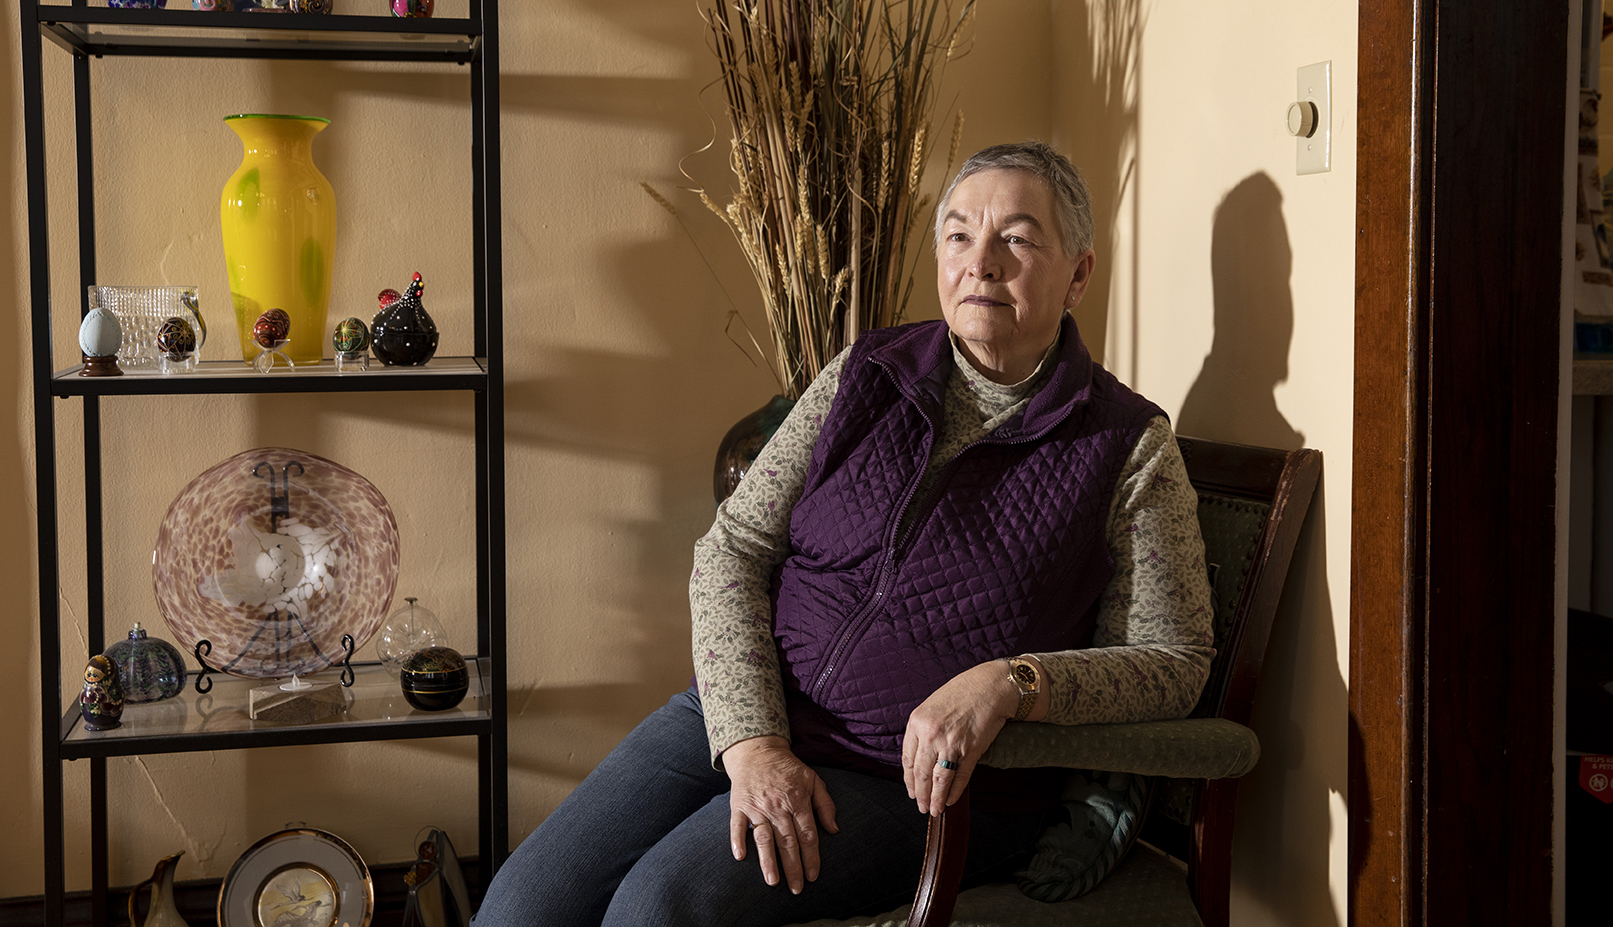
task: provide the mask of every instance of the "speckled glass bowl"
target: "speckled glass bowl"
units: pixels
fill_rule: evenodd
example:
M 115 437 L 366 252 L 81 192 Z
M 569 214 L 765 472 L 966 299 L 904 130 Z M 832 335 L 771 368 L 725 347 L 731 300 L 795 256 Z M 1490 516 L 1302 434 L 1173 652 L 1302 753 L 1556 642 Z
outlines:
M 193 480 L 172 503 L 159 529 L 153 561 L 153 582 L 158 606 L 175 638 L 188 653 L 204 638 L 212 645 L 202 660 L 215 669 L 246 677 L 277 678 L 316 672 L 344 659 L 343 634 L 352 635 L 357 650 L 377 631 L 390 605 L 399 565 L 399 541 L 395 518 L 383 495 L 359 474 L 329 460 L 299 450 L 274 447 L 244 451 L 216 465 Z

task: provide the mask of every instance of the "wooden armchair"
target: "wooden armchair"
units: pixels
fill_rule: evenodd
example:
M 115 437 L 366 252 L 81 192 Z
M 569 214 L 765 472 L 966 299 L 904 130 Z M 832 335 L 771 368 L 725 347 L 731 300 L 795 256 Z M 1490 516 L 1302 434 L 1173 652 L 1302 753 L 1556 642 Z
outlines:
M 968 833 L 968 794 L 931 822 L 927 852 L 914 905 L 875 917 L 817 921 L 803 927 L 900 927 L 1024 927 L 1045 925 L 1176 924 L 1224 927 L 1228 924 L 1232 836 L 1238 777 L 1252 769 L 1259 754 L 1258 738 L 1247 727 L 1270 630 L 1297 539 L 1320 475 L 1321 453 L 1307 448 L 1288 452 L 1179 437 L 1188 473 L 1199 495 L 1199 513 L 1216 599 L 1216 656 L 1207 686 L 1191 718 L 1175 721 L 1069 727 L 1044 724 L 1009 724 L 981 761 L 999 767 L 1062 766 L 1164 776 L 1143 836 L 1186 862 L 1186 871 L 1148 847 L 1135 847 L 1093 892 L 1052 905 L 1030 899 L 1005 882 L 958 892 Z M 1167 809 L 1177 809 L 1181 822 L 1168 820 Z

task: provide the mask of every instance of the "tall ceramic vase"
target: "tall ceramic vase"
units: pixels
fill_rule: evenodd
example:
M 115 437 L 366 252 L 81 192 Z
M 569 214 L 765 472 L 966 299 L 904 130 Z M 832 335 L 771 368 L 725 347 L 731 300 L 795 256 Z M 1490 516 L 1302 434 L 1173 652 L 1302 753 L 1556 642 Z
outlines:
M 264 310 L 282 308 L 291 318 L 289 346 L 284 351 L 296 365 L 320 361 L 329 338 L 326 322 L 330 297 L 336 230 L 336 205 L 332 186 L 312 162 L 312 138 L 330 123 L 326 118 L 284 115 L 248 114 L 225 117 L 226 124 L 240 136 L 244 150 L 242 162 L 223 187 L 220 211 L 229 284 L 244 360 L 250 363 L 262 349 L 252 339 L 252 327 Z

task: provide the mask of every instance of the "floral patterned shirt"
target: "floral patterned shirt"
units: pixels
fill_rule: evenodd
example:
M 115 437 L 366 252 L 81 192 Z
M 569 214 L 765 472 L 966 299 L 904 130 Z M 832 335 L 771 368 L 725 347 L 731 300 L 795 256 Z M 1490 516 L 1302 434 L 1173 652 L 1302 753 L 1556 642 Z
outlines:
M 1066 725 L 1180 718 L 1190 713 L 1208 676 L 1213 647 L 1211 598 L 1197 516 L 1197 501 L 1167 419 L 1151 419 L 1122 469 L 1111 504 L 1106 535 L 1116 569 L 1100 600 L 1092 647 L 1037 655 L 1044 666 L 1050 701 L 1047 721 Z M 838 389 L 846 352 L 839 354 L 810 385 L 731 496 L 718 509 L 714 526 L 696 544 L 690 587 L 694 663 L 714 765 L 724 749 L 742 740 L 767 735 L 790 736 L 772 623 L 770 584 L 772 570 L 790 554 L 788 535 L 791 510 L 803 491 L 812 450 Z M 930 490 L 945 462 L 1019 412 L 1045 382 L 1055 341 L 1032 376 L 1013 386 L 998 385 L 979 373 L 953 341 L 954 366 L 944 402 L 944 424 L 906 518 Z

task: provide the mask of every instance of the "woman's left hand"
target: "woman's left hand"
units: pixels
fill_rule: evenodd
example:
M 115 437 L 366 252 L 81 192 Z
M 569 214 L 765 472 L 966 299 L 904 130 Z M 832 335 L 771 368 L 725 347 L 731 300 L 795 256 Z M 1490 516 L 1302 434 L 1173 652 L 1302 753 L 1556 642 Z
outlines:
M 962 672 L 934 692 L 911 713 L 904 737 L 902 756 L 904 781 L 909 797 L 915 799 L 920 813 L 938 814 L 958 799 L 971 777 L 975 765 L 1019 705 L 1018 689 L 1008 679 L 1005 664 L 1000 660 L 992 660 Z M 957 766 L 954 770 L 941 767 L 941 759 Z

